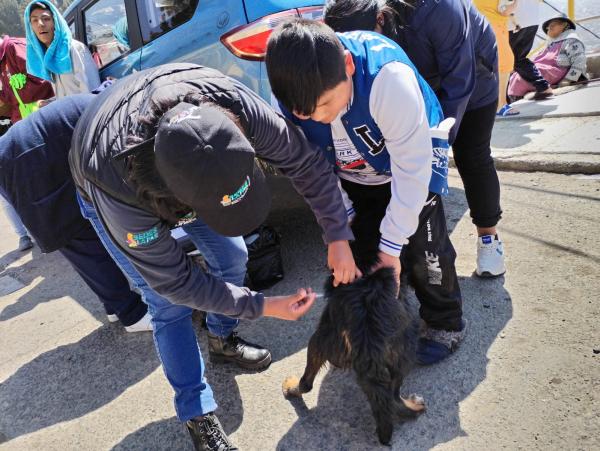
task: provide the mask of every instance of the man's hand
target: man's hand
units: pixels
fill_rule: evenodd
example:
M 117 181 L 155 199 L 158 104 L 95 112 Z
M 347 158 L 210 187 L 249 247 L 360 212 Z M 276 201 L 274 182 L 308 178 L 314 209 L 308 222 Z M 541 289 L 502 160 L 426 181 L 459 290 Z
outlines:
M 352 283 L 357 278 L 362 277 L 362 273 L 356 266 L 348 241 L 344 240 L 329 242 L 328 249 L 328 266 L 332 271 L 334 277 L 333 286 L 336 287 L 340 284 Z
M 382 251 L 380 251 L 378 255 L 380 262 L 373 268 L 373 272 L 383 267 L 390 267 L 394 269 L 396 279 L 398 288 L 399 290 L 400 285 L 400 281 L 401 267 L 400 258 L 396 256 L 392 256 Z
M 265 300 L 263 316 L 273 317 L 285 320 L 296 320 L 306 314 L 313 304 L 316 298 L 316 293 L 313 292 L 311 288 L 303 289 L 304 288 L 298 290 L 296 294 L 288 296 L 280 296 L 266 297 Z
M 38 108 L 41 108 L 48 105 L 49 104 L 54 100 L 54 98 L 50 98 L 50 99 L 39 100 L 37 103 Z

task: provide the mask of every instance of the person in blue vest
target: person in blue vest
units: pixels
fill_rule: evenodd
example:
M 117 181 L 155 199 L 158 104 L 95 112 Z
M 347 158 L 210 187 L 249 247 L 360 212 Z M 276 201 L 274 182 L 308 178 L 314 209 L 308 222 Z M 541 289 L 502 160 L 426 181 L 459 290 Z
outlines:
M 82 216 L 76 197 L 75 187 L 68 163 L 68 155 L 74 128 L 82 113 L 95 96 L 91 94 L 79 94 L 56 101 L 17 122 L 0 139 L 0 194 L 11 203 L 43 253 L 58 251 L 65 257 L 103 304 L 110 322 L 120 320 L 127 332 L 152 331 L 151 317 L 139 293 L 131 290 L 129 282 L 109 254 L 89 221 Z
M 455 118 L 455 124 L 450 133 L 449 141 L 452 146 L 454 161 L 462 180 L 473 223 L 477 230 L 477 255 L 476 274 L 481 277 L 498 277 L 505 273 L 504 250 L 496 228 L 501 218 L 500 185 L 492 157 L 490 143 L 496 115 L 498 92 L 498 54 L 495 34 L 485 17 L 467 0 L 328 0 L 324 8 L 324 22 L 336 31 L 374 30 L 397 42 L 432 88 L 438 97 L 445 116 Z
M 443 113 L 435 94 L 397 44 L 378 33 L 362 31 L 338 34 L 322 23 L 298 18 L 283 24 L 272 33 L 267 45 L 266 64 L 271 87 L 282 108 L 303 130 L 309 140 L 316 144 L 336 168 L 345 197 L 351 201 L 347 208 L 355 238 L 354 249 L 366 254 L 376 252 L 380 260 L 375 269 L 384 265 L 394 268 L 399 279 L 402 262 L 421 304 L 420 313 L 426 324 L 418 345 L 418 361 L 422 364 L 433 364 L 450 355 L 458 346 L 465 334 L 465 324 L 462 318 L 462 301 L 454 263 L 456 254 L 448 235 L 441 195 L 447 193 L 447 146 L 432 145 L 433 134 L 446 134 L 451 126 L 442 123 Z

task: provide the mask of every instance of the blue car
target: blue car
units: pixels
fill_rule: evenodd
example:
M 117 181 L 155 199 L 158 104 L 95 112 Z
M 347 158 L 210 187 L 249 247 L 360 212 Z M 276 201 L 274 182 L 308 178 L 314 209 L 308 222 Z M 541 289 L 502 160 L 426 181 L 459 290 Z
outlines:
M 101 72 L 102 80 L 108 76 L 119 78 L 136 71 L 171 62 L 189 62 L 209 66 L 241 81 L 269 102 L 271 95 L 265 67 L 263 63 L 266 41 L 271 31 L 278 23 L 291 17 L 301 16 L 318 20 L 322 15 L 322 1 L 310 0 L 75 0 L 64 13 L 75 38 L 87 44 Z

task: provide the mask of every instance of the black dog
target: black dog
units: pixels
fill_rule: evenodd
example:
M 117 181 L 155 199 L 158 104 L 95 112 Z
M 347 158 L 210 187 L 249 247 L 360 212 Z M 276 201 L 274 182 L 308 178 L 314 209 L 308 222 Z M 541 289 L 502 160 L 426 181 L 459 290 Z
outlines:
M 321 367 L 328 361 L 334 366 L 355 371 L 358 383 L 367 396 L 376 422 L 379 441 L 386 446 L 390 444 L 394 422 L 414 418 L 426 409 L 422 397 L 411 395 L 406 399 L 400 398 L 400 388 L 413 363 L 415 356 L 418 325 L 403 301 L 397 298 L 397 287 L 393 271 L 389 268 L 382 268 L 358 280 L 352 284 L 333 287 L 330 278 L 325 289 L 328 302 L 316 331 L 308 343 L 307 366 L 301 379 L 289 377 L 283 383 L 284 396 L 299 396 L 312 390 L 314 380 Z

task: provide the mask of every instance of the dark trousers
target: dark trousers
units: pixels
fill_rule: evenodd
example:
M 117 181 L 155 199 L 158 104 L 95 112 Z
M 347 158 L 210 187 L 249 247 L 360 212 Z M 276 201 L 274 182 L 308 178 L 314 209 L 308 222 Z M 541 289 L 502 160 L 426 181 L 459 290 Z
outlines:
M 533 62 L 527 57 L 533 45 L 538 27 L 539 26 L 536 25 L 523 28 L 516 32 L 509 31 L 509 43 L 514 55 L 514 70 L 525 80 L 533 84 L 538 92 L 548 89 L 549 83 L 543 77 Z
M 90 288 L 99 298 L 104 305 L 107 313 L 116 314 L 123 325 L 127 326 L 137 323 L 146 313 L 147 307 L 143 302 L 139 294 L 131 290 L 128 281 L 106 250 L 91 225 L 87 224 L 85 228 L 74 237 L 63 247 L 59 251 L 69 262 Z
M 478 227 L 492 227 L 496 226 L 501 217 L 499 180 L 491 154 L 491 149 L 490 145 L 493 127 L 496 116 L 497 101 L 480 108 L 466 111 L 460 124 L 455 141 L 452 146 L 454 159 L 457 168 L 463 182 L 466 197 L 470 210 L 470 214 L 474 224 Z
M 417 230 L 403 247 L 401 257 L 403 275 L 406 274 L 420 303 L 420 316 L 432 329 L 461 330 L 462 300 L 455 267 L 456 254 L 448 234 L 442 200 L 438 194 L 429 193 L 427 201 L 419 216 L 419 224 Z M 361 254 L 377 254 L 380 236 L 379 228 L 391 198 L 390 184 L 370 186 L 357 184 L 342 180 L 342 186 L 352 201 L 356 214 L 351 227 L 356 238 L 352 248 L 357 256 L 357 262 L 360 266 L 363 261 Z

